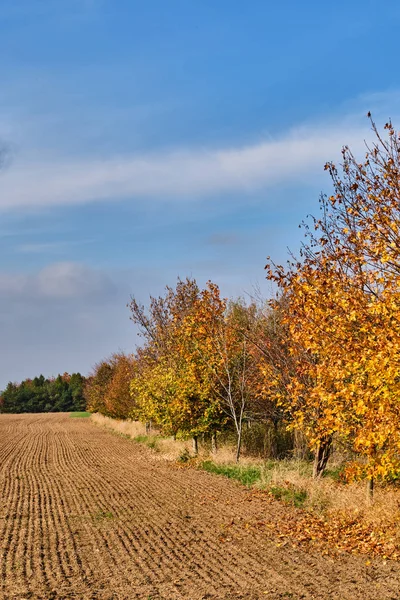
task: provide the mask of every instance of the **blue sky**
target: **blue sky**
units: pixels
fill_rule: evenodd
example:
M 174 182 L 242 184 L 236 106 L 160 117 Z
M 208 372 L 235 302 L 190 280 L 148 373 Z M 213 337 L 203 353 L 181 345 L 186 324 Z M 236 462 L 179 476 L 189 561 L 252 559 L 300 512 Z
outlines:
M 0 175 L 0 334 L 4 345 L 0 365 L 0 385 L 28 376 L 78 370 L 87 373 L 96 361 L 118 349 L 133 351 L 138 340 L 126 307 L 132 293 L 145 302 L 149 295 L 161 293 L 166 284 L 173 285 L 177 276 L 217 281 L 225 295 L 245 295 L 258 286 L 266 297 L 270 291 L 262 272 L 268 254 L 282 262 L 288 246 L 296 251 L 301 239 L 298 223 L 309 213 L 317 213 L 319 191 L 330 191 L 330 182 L 322 167 L 326 161 L 339 159 L 341 146 L 348 143 L 360 156 L 370 133 L 366 113 L 370 109 L 380 125 L 391 117 L 395 125 L 399 122 L 398 34 L 400 23 L 400 4 L 395 0 L 324 3 L 313 1 L 159 0 L 0 0 L 0 140 L 6 151 Z

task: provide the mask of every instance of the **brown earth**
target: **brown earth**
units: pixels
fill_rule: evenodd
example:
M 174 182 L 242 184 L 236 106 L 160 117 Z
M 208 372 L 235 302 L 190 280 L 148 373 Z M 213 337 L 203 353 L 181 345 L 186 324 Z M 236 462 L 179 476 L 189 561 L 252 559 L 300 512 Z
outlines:
M 396 600 L 400 599 L 400 564 L 388 561 L 374 560 L 367 566 L 366 558 L 343 554 L 335 558 L 293 547 L 263 527 L 258 531 L 256 525 L 261 520 L 263 524 L 294 515 L 292 509 L 253 494 L 234 482 L 196 470 L 184 470 L 159 459 L 147 448 L 97 427 L 88 419 L 71 418 L 67 415 L 47 414 L 43 415 L 0 415 L 0 599 L 57 599 L 66 598 L 104 600 L 118 599 L 171 600 L 289 598 L 295 599 Z

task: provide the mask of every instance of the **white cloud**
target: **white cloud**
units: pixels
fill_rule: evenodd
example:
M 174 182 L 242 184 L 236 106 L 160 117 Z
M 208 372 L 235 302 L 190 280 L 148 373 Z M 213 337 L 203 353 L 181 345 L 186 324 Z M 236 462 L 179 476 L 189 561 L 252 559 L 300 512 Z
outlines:
M 48 266 L 41 271 L 36 278 L 37 289 L 39 294 L 44 296 L 58 298 L 65 298 L 92 295 L 99 293 L 103 293 L 108 286 L 108 280 L 100 273 L 90 269 L 82 265 L 70 262 L 60 262 Z
M 109 279 L 102 273 L 77 263 L 69 262 L 60 262 L 49 265 L 36 274 L 18 274 L 0 273 L 0 298 L 11 298 L 20 299 L 28 297 L 43 299 L 73 299 L 98 296 L 105 297 L 112 291 L 113 286 Z
M 29 209 L 125 198 L 167 200 L 201 198 L 221 193 L 251 192 L 281 182 L 304 180 L 321 172 L 325 161 L 338 157 L 342 145 L 347 143 L 357 150 L 361 148 L 368 131 L 367 127 L 349 128 L 347 123 L 343 123 L 324 129 L 298 129 L 280 138 L 242 147 L 224 148 L 217 150 L 186 150 L 136 156 L 111 157 L 107 159 L 58 160 L 41 162 L 17 162 L 3 172 L 0 178 L 0 210 Z
M 371 138 L 370 126 L 365 116 L 369 109 L 380 122 L 392 116 L 395 123 L 400 90 L 366 94 L 340 105 L 334 113 L 320 121 L 309 122 L 275 137 L 244 145 L 222 146 L 218 148 L 187 148 L 130 154 L 111 154 L 104 156 L 105 147 L 122 148 L 114 138 L 109 146 L 102 146 L 103 157 L 99 158 L 97 146 L 90 143 L 75 130 L 71 133 L 72 121 L 80 123 L 80 133 L 91 129 L 86 120 L 84 126 L 76 114 L 71 122 L 69 108 L 59 108 L 60 97 L 52 98 L 51 107 L 43 104 L 43 87 L 50 95 L 53 88 L 58 89 L 59 85 L 51 85 L 53 75 L 48 76 L 38 73 L 29 73 L 6 82 L 6 101 L 0 107 L 0 132 L 11 141 L 10 159 L 0 173 L 0 212 L 79 204 L 97 201 L 127 199 L 138 201 L 176 201 L 206 198 L 221 194 L 250 193 L 278 183 L 318 182 L 318 176 L 323 176 L 323 166 L 326 161 L 340 159 L 341 146 L 348 144 L 357 153 L 364 153 L 364 139 Z M 144 110 L 148 110 L 147 119 L 161 108 L 144 105 L 121 117 L 125 129 L 141 122 Z M 106 140 L 112 128 L 116 112 L 102 114 L 101 109 L 95 119 L 96 131 L 102 130 Z M 32 110 L 32 106 L 19 107 L 18 99 L 33 96 L 41 110 Z

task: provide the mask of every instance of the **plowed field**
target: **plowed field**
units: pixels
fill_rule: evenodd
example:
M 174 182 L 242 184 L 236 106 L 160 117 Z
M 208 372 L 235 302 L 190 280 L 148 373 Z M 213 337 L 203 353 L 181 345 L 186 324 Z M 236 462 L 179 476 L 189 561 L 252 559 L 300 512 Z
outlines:
M 156 458 L 148 449 L 96 426 L 88 419 L 72 419 L 68 415 L 47 414 L 43 415 L 0 415 L 0 597 L 6 599 L 59 599 L 64 598 L 169 600 L 286 598 L 364 600 L 400 599 L 400 570 L 397 563 L 376 562 L 366 567 L 366 559 L 343 555 L 335 559 L 292 548 L 291 544 L 279 547 L 280 540 L 251 526 L 259 520 L 281 519 L 289 508 L 256 497 L 234 482 L 195 470 L 183 470 Z

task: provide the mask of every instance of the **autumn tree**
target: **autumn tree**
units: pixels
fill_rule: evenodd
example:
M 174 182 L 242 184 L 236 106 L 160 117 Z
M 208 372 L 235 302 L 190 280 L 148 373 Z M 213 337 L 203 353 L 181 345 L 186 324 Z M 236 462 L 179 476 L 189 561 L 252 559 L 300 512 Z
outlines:
M 367 148 L 364 160 L 359 163 L 347 147 L 342 150 L 343 162 L 340 168 L 329 162 L 326 166 L 334 185 L 334 195 L 320 197 L 321 217 L 314 220 L 314 227 L 306 230 L 307 237 L 299 261 L 292 261 L 287 270 L 280 266 L 270 269 L 269 276 L 277 281 L 288 302 L 288 324 L 293 351 L 304 348 L 298 369 L 302 377 L 295 376 L 290 383 L 290 402 L 296 425 L 302 427 L 316 452 L 322 441 L 338 434 L 361 459 L 353 466 L 353 473 L 368 477 L 371 487 L 375 477 L 385 478 L 399 469 L 400 436 L 398 399 L 400 380 L 399 376 L 400 324 L 399 320 L 400 248 L 399 230 L 400 170 L 400 139 L 390 122 L 385 127 L 386 137 L 372 124 L 376 142 Z
M 87 408 L 90 412 L 98 412 L 107 415 L 106 398 L 106 394 L 115 372 L 116 364 L 112 357 L 111 358 L 102 360 L 94 366 L 93 370 L 87 379 L 85 385 L 84 392 Z
M 244 332 L 248 340 L 253 362 L 256 367 L 251 382 L 252 395 L 249 410 L 252 421 L 266 424 L 270 430 L 269 442 L 271 455 L 276 458 L 294 451 L 299 455 L 304 456 L 304 443 L 302 434 L 295 429 L 297 435 L 288 435 L 287 430 L 292 424 L 292 416 L 288 401 L 290 383 L 296 371 L 298 362 L 289 343 L 290 336 L 286 320 L 287 303 L 281 295 L 272 303 L 261 300 L 253 304 L 253 325 Z
M 208 345 L 212 350 L 213 359 L 208 358 L 206 363 L 212 383 L 212 388 L 218 400 L 222 410 L 233 425 L 237 437 L 236 450 L 236 461 L 239 461 L 241 451 L 244 421 L 251 397 L 251 382 L 255 366 L 248 339 L 249 331 L 253 328 L 254 320 L 254 311 L 252 306 L 248 306 L 241 300 L 229 302 L 225 307 L 224 312 L 220 311 L 220 318 L 214 321 L 214 327 L 205 325 L 201 326 L 208 338 Z
M 151 298 L 148 313 L 133 297 L 130 304 L 132 319 L 138 327 L 145 342 L 138 359 L 138 369 L 131 385 L 131 392 L 136 401 L 142 418 L 153 419 L 166 431 L 193 437 L 195 453 L 197 451 L 197 435 L 211 431 L 220 418 L 220 409 L 212 392 L 208 369 L 205 362 L 211 358 L 210 351 L 202 334 L 199 311 L 207 305 L 208 318 L 214 319 L 218 311 L 220 299 L 215 285 L 208 283 L 205 290 L 200 290 L 195 280 L 189 278 L 183 281 L 179 279 L 175 289 L 167 286 L 164 297 Z M 203 344 L 200 352 L 199 344 Z
M 104 391 L 104 405 L 107 415 L 116 418 L 125 419 L 134 413 L 134 406 L 130 390 L 130 384 L 135 372 L 135 363 L 134 358 L 123 353 L 117 353 L 112 356 L 113 371 L 108 383 Z

